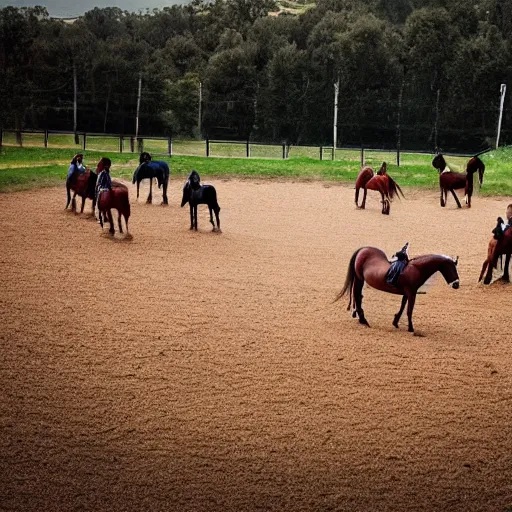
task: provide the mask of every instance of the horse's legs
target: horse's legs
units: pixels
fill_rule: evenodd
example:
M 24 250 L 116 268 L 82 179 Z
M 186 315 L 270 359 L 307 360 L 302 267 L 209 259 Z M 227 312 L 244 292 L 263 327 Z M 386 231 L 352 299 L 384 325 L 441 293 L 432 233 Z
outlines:
M 190 230 L 193 230 L 194 226 L 193 207 L 191 202 L 189 202 L 190 210 Z
M 362 308 L 362 301 L 363 297 L 362 294 L 362 289 L 364 284 L 364 280 L 355 277 L 353 287 L 353 293 L 356 310 L 357 314 L 359 317 L 359 323 L 365 325 L 369 326 L 369 324 L 364 316 L 364 312 Z
M 139 193 L 140 181 L 137 181 L 137 200 L 139 197 Z
M 85 199 L 86 199 L 84 195 L 82 198 L 81 210 L 80 213 L 82 214 L 84 209 L 85 203 Z
M 217 224 L 217 228 L 218 232 L 221 232 L 220 225 L 220 221 L 219 216 L 220 208 L 218 207 L 214 209 Z
M 72 206 L 71 210 L 76 213 L 76 198 L 77 192 L 75 191 L 73 196 L 72 199 Z
M 355 203 L 357 208 L 359 208 L 358 203 L 359 194 L 360 188 L 356 186 L 355 191 Z
M 445 191 L 441 186 L 440 188 L 440 203 L 441 207 L 445 207 L 446 203 L 445 195 Z
M 118 211 L 118 220 L 119 232 L 122 233 L 123 233 L 121 218 L 122 217 L 121 212 Z
M 398 328 L 398 324 L 402 314 L 404 310 L 408 300 L 407 295 L 403 295 L 400 309 L 398 313 L 394 315 L 393 326 L 397 328 Z
M 166 182 L 164 182 L 163 187 L 163 204 L 168 205 L 167 189 L 168 185 Z
M 198 210 L 198 206 L 197 204 L 193 206 L 194 220 L 194 228 L 196 232 L 198 230 L 197 217 Z
M 101 212 L 98 208 L 99 214 L 99 222 L 102 229 L 103 229 L 104 225 L 103 220 L 103 212 Z
M 210 223 L 211 223 L 213 227 L 213 231 L 215 231 L 215 224 L 213 220 L 213 208 L 209 205 L 208 205 L 210 216 Z
M 412 320 L 412 315 L 415 303 L 416 295 L 416 293 L 413 294 L 410 294 L 409 298 L 408 296 L 408 306 L 407 310 L 408 322 L 408 331 L 410 332 L 414 332 L 414 330 Z
M 510 252 L 509 254 L 506 254 L 504 272 L 502 278 L 501 278 L 503 281 L 510 282 L 509 271 L 509 267 L 511 256 Z
M 153 178 L 150 178 L 150 189 L 148 197 L 146 202 L 147 204 L 151 204 L 152 202 L 152 190 Z
M 115 232 L 114 227 L 114 224 L 112 212 L 110 209 L 107 212 L 108 220 L 110 224 L 110 227 L 109 232 L 112 236 Z
M 368 188 L 364 187 L 364 190 L 362 203 L 360 208 L 363 209 L 365 209 L 365 205 L 367 196 L 367 189 Z
M 452 194 L 457 204 L 457 207 L 460 208 L 461 208 L 461 204 L 453 188 L 451 188 L 450 191 Z

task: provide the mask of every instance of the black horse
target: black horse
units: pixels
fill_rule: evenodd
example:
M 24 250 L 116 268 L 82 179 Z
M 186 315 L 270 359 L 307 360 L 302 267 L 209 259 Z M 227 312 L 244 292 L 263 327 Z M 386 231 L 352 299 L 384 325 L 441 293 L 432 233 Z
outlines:
M 164 161 L 152 161 L 151 155 L 144 151 L 140 156 L 140 164 L 135 171 L 133 177 L 132 182 L 133 184 L 137 183 L 137 199 L 139 196 L 139 190 L 140 182 L 144 179 L 150 179 L 150 189 L 147 201 L 148 205 L 152 203 L 152 188 L 153 178 L 157 179 L 159 188 L 163 188 L 163 199 L 162 204 L 168 205 L 167 190 L 170 174 L 169 165 Z
M 190 230 L 195 229 L 197 232 L 197 208 L 198 204 L 207 204 L 210 215 L 210 222 L 213 227 L 213 231 L 221 232 L 219 216 L 220 207 L 217 201 L 217 196 L 216 189 L 211 185 L 200 185 L 200 176 L 194 169 L 190 174 L 183 188 L 183 193 L 181 207 L 182 207 L 188 202 L 190 206 L 190 215 L 191 223 Z M 212 212 L 215 212 L 217 227 L 215 227 Z

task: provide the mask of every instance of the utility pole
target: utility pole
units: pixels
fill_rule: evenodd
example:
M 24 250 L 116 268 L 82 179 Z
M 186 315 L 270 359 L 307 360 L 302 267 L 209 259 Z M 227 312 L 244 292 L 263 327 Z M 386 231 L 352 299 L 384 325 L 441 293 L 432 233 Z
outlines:
M 438 132 L 439 112 L 439 111 L 440 89 L 437 89 L 436 105 L 435 116 L 434 138 L 435 150 L 437 154 L 438 151 Z
M 201 136 L 201 129 L 202 109 L 202 83 L 200 80 L 199 85 L 199 93 L 198 112 L 198 135 Z
M 340 80 L 338 75 L 338 79 L 336 83 L 334 83 L 335 94 L 334 99 L 334 111 L 333 134 L 333 141 L 332 160 L 335 160 L 335 154 L 337 143 L 337 128 L 338 106 L 338 102 L 339 88 Z
M 77 64 L 73 63 L 73 72 L 74 94 L 74 134 L 75 144 L 78 144 L 79 142 L 77 131 L 77 80 L 76 65 Z
M 503 111 L 505 95 L 506 91 L 506 84 L 501 84 L 500 93 L 501 96 L 500 101 L 500 108 L 498 125 L 496 141 L 496 149 L 498 149 L 501 129 Z
M 142 72 L 139 73 L 138 91 L 137 100 L 136 119 L 135 134 L 135 138 L 138 138 L 139 126 L 139 118 L 140 108 L 141 94 L 142 76 Z

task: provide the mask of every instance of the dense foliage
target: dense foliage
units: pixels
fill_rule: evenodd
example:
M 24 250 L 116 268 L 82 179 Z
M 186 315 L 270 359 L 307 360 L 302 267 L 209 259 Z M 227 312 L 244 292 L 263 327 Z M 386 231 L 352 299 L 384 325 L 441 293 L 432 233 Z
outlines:
M 73 129 L 74 69 L 77 76 L 78 130 L 85 131 L 134 134 L 139 76 L 143 76 L 140 109 L 140 132 L 144 134 L 244 139 L 302 144 L 330 144 L 333 139 L 334 84 L 339 81 L 338 145 L 357 144 L 395 148 L 400 138 L 401 148 L 478 150 L 492 144 L 497 132 L 501 83 L 509 84 L 512 73 L 512 0 L 396 0 L 321 0 L 301 15 L 277 15 L 274 0 L 193 0 L 190 4 L 135 14 L 115 8 L 93 9 L 72 23 L 50 18 L 44 8 L 0 8 L 0 124 L 5 128 Z M 512 128 L 506 126 L 512 103 L 507 95 L 501 142 L 512 143 Z

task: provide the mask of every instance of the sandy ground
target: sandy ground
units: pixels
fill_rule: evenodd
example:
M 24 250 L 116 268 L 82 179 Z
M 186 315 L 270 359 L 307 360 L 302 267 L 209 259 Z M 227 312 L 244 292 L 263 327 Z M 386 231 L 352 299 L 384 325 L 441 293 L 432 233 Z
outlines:
M 199 212 L 199 232 L 189 232 L 188 208 L 179 208 L 181 183 L 171 181 L 168 207 L 144 204 L 145 186 L 138 203 L 131 185 L 131 241 L 102 234 L 99 225 L 87 216 L 64 212 L 65 188 L 0 195 L 0 337 L 2 354 L 0 376 L 0 509 L 22 511 L 398 511 L 503 511 L 512 505 L 512 347 L 510 332 L 512 286 L 497 282 L 487 287 L 476 283 L 496 216 L 503 215 L 508 199 L 473 198 L 473 208 L 457 210 L 451 197 L 445 210 L 439 206 L 437 193 L 406 191 L 407 199 L 392 204 L 390 217 L 381 215 L 377 196 L 370 191 L 366 211 L 355 210 L 352 188 L 315 182 L 215 180 L 221 207 L 222 234 L 211 233 L 205 206 Z M 346 310 L 347 300 L 331 303 L 344 281 L 350 256 L 361 245 L 376 245 L 391 255 L 409 240 L 411 256 L 430 252 L 459 256 L 460 290 L 449 289 L 440 275 L 417 300 L 413 318 L 419 337 L 408 333 L 405 315 L 398 331 L 390 325 L 401 298 L 365 288 L 364 307 L 371 329 L 359 325 Z

